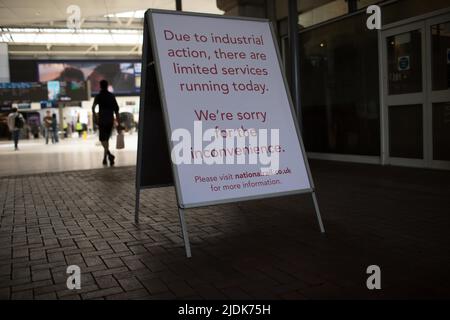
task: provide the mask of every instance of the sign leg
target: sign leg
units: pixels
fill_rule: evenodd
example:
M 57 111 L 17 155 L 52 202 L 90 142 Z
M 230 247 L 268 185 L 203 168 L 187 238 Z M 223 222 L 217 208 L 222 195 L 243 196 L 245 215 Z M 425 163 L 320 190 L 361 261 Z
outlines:
M 312 193 L 312 196 L 316 213 L 321 233 L 325 233 L 325 231 L 322 220 L 318 204 L 315 192 L 314 190 Z
M 135 223 L 138 224 L 139 224 L 139 214 L 140 196 L 140 190 L 138 187 L 136 190 L 136 195 L 135 200 L 136 198 L 135 207 Z
M 187 258 L 191 258 L 192 257 L 191 252 L 189 237 L 185 220 L 184 211 L 184 209 L 180 208 L 178 208 L 179 215 L 182 232 L 186 253 Z

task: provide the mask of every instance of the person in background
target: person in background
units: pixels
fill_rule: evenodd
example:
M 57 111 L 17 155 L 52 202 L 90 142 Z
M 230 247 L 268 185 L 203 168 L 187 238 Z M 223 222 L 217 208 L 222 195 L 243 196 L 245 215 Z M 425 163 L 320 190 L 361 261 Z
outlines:
M 48 144 L 49 139 L 49 135 L 53 133 L 51 133 L 52 127 L 52 121 L 53 121 L 50 110 L 46 110 L 46 115 L 43 120 L 44 124 L 44 132 L 46 144 Z
M 63 120 L 63 124 L 64 138 L 68 138 L 69 134 L 68 132 L 69 128 L 68 123 L 67 125 L 66 117 L 64 117 Z
M 55 113 L 53 113 L 52 116 L 51 130 L 52 132 L 52 143 L 57 143 L 59 142 L 58 131 L 58 127 L 57 118 Z
M 12 108 L 12 112 L 8 115 L 8 126 L 11 133 L 14 144 L 15 151 L 19 151 L 18 146 L 20 134 L 20 130 L 24 127 L 25 121 L 23 117 L 18 111 L 16 107 Z
M 78 133 L 79 138 L 83 137 L 82 136 L 83 128 L 83 126 L 79 119 L 78 118 L 76 125 L 75 124 L 75 129 Z
M 112 93 L 108 91 L 108 82 L 105 80 L 100 80 L 100 90 L 99 94 L 95 98 L 92 107 L 92 111 L 94 123 L 98 124 L 99 134 L 99 139 L 104 149 L 103 165 L 107 165 L 107 157 L 109 161 L 111 166 L 113 166 L 115 157 L 111 153 L 109 150 L 109 141 L 112 131 L 114 124 L 114 115 L 117 122 L 119 123 L 119 107 L 115 97 Z M 99 106 L 99 112 L 97 116 L 95 109 L 98 104 Z

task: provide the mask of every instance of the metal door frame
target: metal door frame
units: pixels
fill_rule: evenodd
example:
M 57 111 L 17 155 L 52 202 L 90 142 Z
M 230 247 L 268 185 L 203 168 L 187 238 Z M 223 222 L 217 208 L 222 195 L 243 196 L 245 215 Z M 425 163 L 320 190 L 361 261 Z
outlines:
M 380 71 L 380 77 L 382 81 L 382 89 L 383 95 L 381 99 L 382 141 L 382 158 L 383 164 L 418 167 L 426 167 L 426 152 L 425 148 L 426 142 L 426 119 L 425 115 L 426 93 L 425 85 L 426 81 L 425 62 L 426 64 L 425 33 L 425 25 L 424 21 L 420 21 L 389 29 L 381 32 L 380 46 L 382 51 L 381 60 L 382 69 Z M 416 30 L 421 30 L 422 72 L 422 92 L 393 95 L 388 95 L 388 74 L 387 51 L 387 38 L 396 35 L 409 32 Z M 389 147 L 389 106 L 413 105 L 412 104 L 422 104 L 423 138 L 423 144 L 424 148 L 423 153 L 423 159 L 416 159 L 391 157 Z

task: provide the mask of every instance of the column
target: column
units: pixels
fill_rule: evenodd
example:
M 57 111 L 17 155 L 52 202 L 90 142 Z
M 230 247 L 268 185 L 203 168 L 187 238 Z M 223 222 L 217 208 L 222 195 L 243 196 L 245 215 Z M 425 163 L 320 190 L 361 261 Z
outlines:
M 8 45 L 5 43 L 0 43 L 0 82 L 10 82 L 9 64 Z

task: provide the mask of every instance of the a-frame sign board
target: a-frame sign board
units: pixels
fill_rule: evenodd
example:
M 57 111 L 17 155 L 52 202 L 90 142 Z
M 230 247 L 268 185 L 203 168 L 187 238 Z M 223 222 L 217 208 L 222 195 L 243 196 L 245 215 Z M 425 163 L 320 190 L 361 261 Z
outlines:
M 140 189 L 174 185 L 176 191 L 180 220 L 187 257 L 191 256 L 188 234 L 184 217 L 184 210 L 189 208 L 304 193 L 312 195 L 320 230 L 324 230 L 310 172 L 288 88 L 281 66 L 281 60 L 271 23 L 267 20 L 159 10 L 149 10 L 145 13 L 136 185 L 136 197 L 135 220 L 139 222 Z

